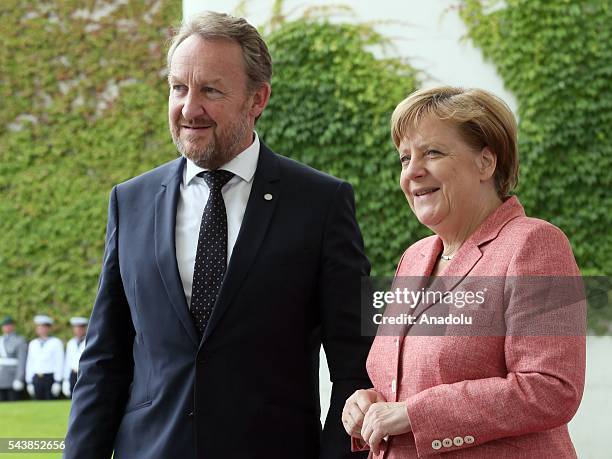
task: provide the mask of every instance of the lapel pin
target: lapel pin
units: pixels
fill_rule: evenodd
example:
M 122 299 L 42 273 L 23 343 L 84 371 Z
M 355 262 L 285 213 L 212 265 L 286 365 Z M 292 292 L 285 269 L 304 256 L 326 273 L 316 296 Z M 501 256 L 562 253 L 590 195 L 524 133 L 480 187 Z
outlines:
M 271 201 L 273 199 L 273 195 L 269 193 L 265 193 L 267 194 L 263 194 L 265 195 L 263 196 L 266 201 Z

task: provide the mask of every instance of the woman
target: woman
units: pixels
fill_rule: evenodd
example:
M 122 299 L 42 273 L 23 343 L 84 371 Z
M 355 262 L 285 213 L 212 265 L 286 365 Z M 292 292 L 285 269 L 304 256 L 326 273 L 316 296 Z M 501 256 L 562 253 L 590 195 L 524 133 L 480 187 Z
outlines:
M 399 263 L 395 279 L 407 276 L 440 279 L 491 279 L 502 282 L 501 293 L 472 308 L 473 316 L 503 322 L 506 334 L 458 333 L 439 337 L 414 332 L 414 326 L 406 326 L 405 335 L 385 336 L 379 329 L 366 364 L 374 388 L 358 391 L 347 400 L 341 420 L 353 441 L 354 449 L 371 449 L 373 458 L 405 458 L 439 456 L 458 458 L 568 458 L 576 456 L 566 425 L 577 409 L 583 392 L 585 366 L 584 301 L 575 298 L 539 315 L 547 320 L 533 321 L 540 298 L 519 282 L 529 279 L 571 279 L 580 274 L 567 239 L 559 229 L 544 221 L 527 217 L 518 199 L 509 195 L 518 178 L 516 123 L 510 110 L 500 99 L 482 90 L 442 87 L 415 92 L 398 105 L 392 117 L 392 136 L 402 164 L 400 185 L 416 218 L 435 233 L 407 248 Z M 430 311 L 424 302 L 412 311 L 417 319 Z M 547 333 L 537 326 L 550 327 Z

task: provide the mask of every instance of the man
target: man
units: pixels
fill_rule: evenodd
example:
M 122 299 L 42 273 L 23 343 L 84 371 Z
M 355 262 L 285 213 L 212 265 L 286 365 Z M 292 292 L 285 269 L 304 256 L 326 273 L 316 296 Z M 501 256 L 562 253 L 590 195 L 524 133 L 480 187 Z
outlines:
M 371 340 L 360 336 L 359 279 L 370 272 L 355 215 L 352 189 L 348 184 L 271 152 L 254 132 L 255 122 L 267 105 L 271 90 L 271 59 L 261 36 L 245 20 L 218 13 L 206 13 L 183 25 L 169 50 L 169 121 L 172 138 L 182 157 L 113 188 L 110 200 L 105 253 L 98 295 L 93 310 L 74 392 L 65 452 L 65 458 L 111 458 L 157 458 L 354 458 L 339 418 L 345 399 L 359 387 L 370 387 L 364 367 Z M 318 359 L 321 341 L 327 354 L 333 387 L 330 410 L 323 432 L 320 425 Z
M 29 343 L 28 353 L 26 365 L 26 375 L 27 391 L 30 397 L 40 400 L 50 400 L 56 398 L 60 395 L 64 355 L 64 350 L 62 341 L 58 338 L 50 336 L 51 328 L 53 321 L 48 315 L 35 315 L 34 322 L 36 326 L 35 331 L 38 337 L 33 340 Z
M 85 338 L 88 321 L 85 317 L 73 317 L 69 320 L 72 327 L 73 337 L 68 342 L 66 346 L 62 387 L 62 392 L 66 398 L 70 398 L 76 382 L 79 362 L 80 358 L 85 346 Z
M 0 401 L 13 401 L 18 400 L 24 388 L 25 371 L 27 352 L 27 343 L 25 338 L 15 332 L 15 323 L 13 317 L 6 315 L 1 322 L 2 335 L 0 338 Z

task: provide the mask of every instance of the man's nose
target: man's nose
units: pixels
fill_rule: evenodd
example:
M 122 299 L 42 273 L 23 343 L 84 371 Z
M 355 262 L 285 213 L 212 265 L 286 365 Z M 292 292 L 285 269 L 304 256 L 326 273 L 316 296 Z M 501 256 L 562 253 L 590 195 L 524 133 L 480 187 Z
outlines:
M 197 92 L 193 91 L 189 91 L 185 99 L 185 102 L 182 108 L 182 115 L 185 120 L 191 120 L 200 117 L 206 113 L 205 109 L 203 105 L 203 99 Z

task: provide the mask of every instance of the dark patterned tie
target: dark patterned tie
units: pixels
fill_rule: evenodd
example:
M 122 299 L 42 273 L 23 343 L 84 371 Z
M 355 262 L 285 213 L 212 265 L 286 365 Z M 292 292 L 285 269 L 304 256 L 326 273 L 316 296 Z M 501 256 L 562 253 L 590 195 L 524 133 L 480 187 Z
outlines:
M 233 173 L 223 170 L 204 171 L 197 175 L 204 178 L 210 189 L 210 194 L 202 216 L 195 262 L 191 302 L 190 309 L 198 331 L 203 335 L 210 318 L 226 268 L 227 260 L 227 220 L 226 209 L 221 190 L 224 185 L 233 177 Z

